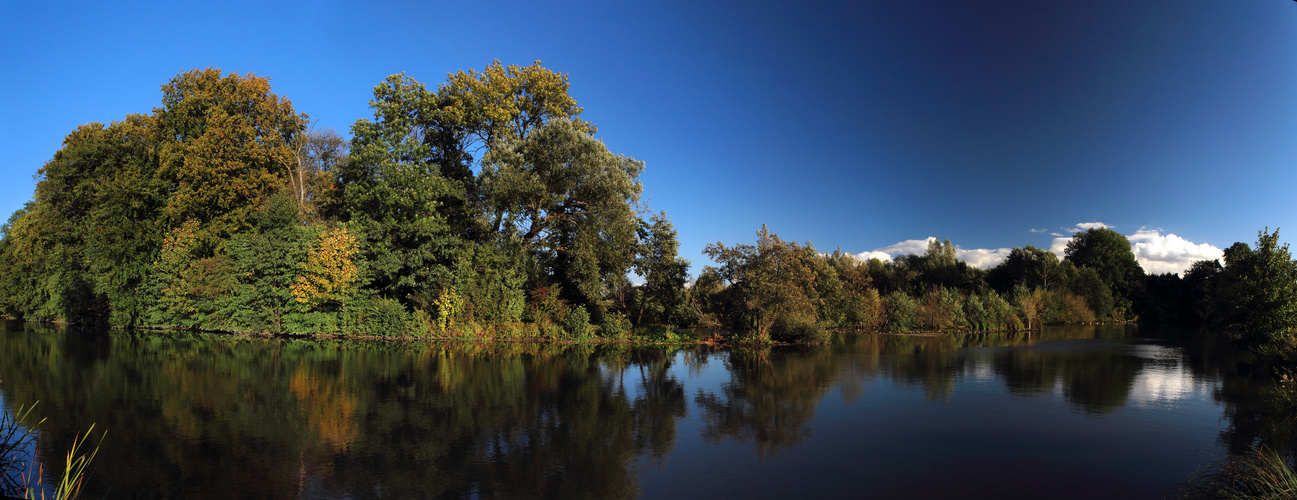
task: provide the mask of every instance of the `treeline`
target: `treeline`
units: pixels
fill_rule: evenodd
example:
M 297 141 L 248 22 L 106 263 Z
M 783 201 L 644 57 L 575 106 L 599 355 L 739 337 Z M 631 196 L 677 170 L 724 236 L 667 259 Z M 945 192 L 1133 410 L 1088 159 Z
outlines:
M 133 327 L 169 327 L 227 331 L 552 339 L 640 336 L 669 340 L 689 326 L 745 332 L 755 341 L 820 341 L 831 328 L 871 331 L 1021 330 L 1051 323 L 1143 320 L 1204 322 L 1230 329 L 1252 342 L 1290 341 L 1297 310 L 1297 268 L 1275 234 L 1262 231 L 1256 250 L 1238 242 L 1226 252 L 1225 262 L 1199 262 L 1184 276 L 1144 276 L 1125 237 L 1104 227 L 1075 234 L 1061 262 L 1054 253 L 1030 246 L 1015 248 L 1001 265 L 985 271 L 958 260 L 950 240 L 931 243 L 926 253 L 883 262 L 788 242 L 762 228 L 754 245 L 709 244 L 704 253 L 718 264 L 691 280 L 670 219 L 640 203 L 642 162 L 609 151 L 568 91 L 568 77 L 539 66 L 505 66 L 497 61 L 483 70 L 453 73 L 433 90 L 405 75 L 393 75 L 374 88 L 373 119 L 356 121 L 349 142 L 330 130 L 313 130 L 308 117 L 271 92 L 268 79 L 211 69 L 186 72 L 162 86 L 162 106 L 105 126 L 96 122 L 76 128 L 40 171 L 34 199 L 5 223 L 0 248 L 0 313 L 19 319 Z
M 393 75 L 374 88 L 373 119 L 355 122 L 350 142 L 329 131 L 311 131 L 308 117 L 274 94 L 266 78 L 207 69 L 187 72 L 162 85 L 162 106 L 105 126 L 96 122 L 76 128 L 39 172 L 35 198 L 8 220 L 0 247 L 0 309 L 11 317 L 39 321 L 280 333 L 305 332 L 386 335 L 577 337 L 626 334 L 633 324 L 668 321 L 662 302 L 683 292 L 689 263 L 676 256 L 676 234 L 666 214 L 650 214 L 640 200 L 642 162 L 609 151 L 568 92 L 568 78 L 539 66 L 505 66 L 497 62 L 480 71 L 457 72 L 434 90 L 404 75 Z M 630 306 L 617 306 L 633 271 L 646 278 Z
M 931 240 L 924 255 L 905 255 L 888 262 L 872 259 L 865 261 L 839 251 L 825 255 L 812 246 L 783 241 L 763 227 L 757 234 L 757 245 L 709 245 L 705 251 L 720 267 L 706 267 L 689 292 L 698 324 L 751 331 L 757 340 L 821 341 L 829 328 L 871 331 L 972 331 L 1037 329 L 1041 324 L 1071 324 L 1101 321 L 1203 324 L 1228 333 L 1247 344 L 1273 353 L 1291 353 L 1297 344 L 1297 266 L 1286 245 L 1278 244 L 1278 231 L 1262 230 L 1255 247 L 1239 242 L 1224 251 L 1224 261 L 1196 261 L 1183 277 L 1174 274 L 1146 275 L 1134 257 L 1129 239 L 1108 228 L 1094 228 L 1074 234 L 1061 261 L 1054 253 L 1031 246 L 1012 249 L 1004 262 L 986 271 L 957 260 L 954 244 Z

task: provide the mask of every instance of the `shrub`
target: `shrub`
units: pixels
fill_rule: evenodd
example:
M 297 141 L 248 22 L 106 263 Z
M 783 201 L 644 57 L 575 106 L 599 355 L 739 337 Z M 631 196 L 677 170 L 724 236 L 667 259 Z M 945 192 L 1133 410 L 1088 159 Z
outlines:
M 567 314 L 563 325 L 568 338 L 577 339 L 585 339 L 593 336 L 593 329 L 589 323 L 590 319 L 590 315 L 584 306 L 574 305 Z
M 771 340 L 793 343 L 824 343 L 828 341 L 829 336 L 825 328 L 820 324 L 809 318 L 802 316 L 793 316 L 783 315 L 776 319 L 771 329 Z
M 912 330 L 915 325 L 917 311 L 919 307 L 917 300 L 900 291 L 893 291 L 886 296 L 884 300 L 888 326 L 889 330 L 900 332 Z
M 605 314 L 599 329 L 599 335 L 608 338 L 623 338 L 630 334 L 632 328 L 631 323 L 627 317 L 622 312 L 610 312 Z
M 409 314 L 401 303 L 395 300 L 386 298 L 372 298 L 362 301 L 349 309 L 347 315 L 347 323 L 351 331 L 359 334 L 381 336 L 398 336 L 406 334 L 409 321 Z

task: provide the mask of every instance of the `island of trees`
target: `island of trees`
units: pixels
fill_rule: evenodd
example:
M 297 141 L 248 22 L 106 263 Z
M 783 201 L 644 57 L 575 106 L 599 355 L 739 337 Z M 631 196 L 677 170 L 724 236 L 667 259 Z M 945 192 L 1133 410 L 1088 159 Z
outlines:
M 272 92 L 267 78 L 209 69 L 188 71 L 163 84 L 161 106 L 110 124 L 89 123 L 71 132 L 51 160 L 39 169 L 35 197 L 4 224 L 0 256 L 0 314 L 17 319 L 97 325 L 247 332 L 492 339 L 691 339 L 682 327 L 729 330 L 750 341 L 817 342 L 833 331 L 961 331 L 1034 329 L 1043 324 L 1131 320 L 1206 323 L 1266 349 L 1292 352 L 1297 321 L 1297 266 L 1276 231 L 1261 230 L 1255 246 L 1236 242 L 1219 261 L 1198 262 L 1182 275 L 1144 275 L 1125 236 L 1102 227 L 1075 234 L 1062 258 L 1032 245 L 1014 249 L 1002 264 L 984 271 L 957 260 L 951 241 L 933 241 L 925 253 L 883 262 L 782 240 L 763 226 L 753 244 L 711 244 L 703 252 L 718 264 L 691 278 L 668 215 L 651 212 L 641 200 L 643 162 L 609 151 L 568 91 L 568 77 L 540 66 L 506 66 L 497 61 L 480 71 L 455 72 L 433 90 L 403 74 L 393 75 L 374 88 L 373 117 L 352 124 L 350 140 L 312 127 L 309 117 Z

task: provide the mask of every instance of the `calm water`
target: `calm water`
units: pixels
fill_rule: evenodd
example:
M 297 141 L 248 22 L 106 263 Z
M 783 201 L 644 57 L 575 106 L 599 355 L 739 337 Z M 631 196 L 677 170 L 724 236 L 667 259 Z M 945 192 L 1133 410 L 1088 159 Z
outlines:
M 39 399 L 38 414 L 49 419 L 41 428 L 40 457 L 58 456 L 90 422 L 109 432 L 87 486 L 88 497 L 149 498 L 305 497 L 710 498 L 953 498 L 1161 498 L 1217 453 L 1249 443 L 1248 409 L 1258 390 L 1237 368 L 1240 358 L 1222 342 L 1181 332 L 1102 326 L 1054 328 L 1032 336 L 847 336 L 826 347 L 742 351 L 517 344 L 480 346 L 244 339 L 198 334 L 116 332 L 87 335 L 10 322 L 0 330 L 0 395 L 6 412 Z

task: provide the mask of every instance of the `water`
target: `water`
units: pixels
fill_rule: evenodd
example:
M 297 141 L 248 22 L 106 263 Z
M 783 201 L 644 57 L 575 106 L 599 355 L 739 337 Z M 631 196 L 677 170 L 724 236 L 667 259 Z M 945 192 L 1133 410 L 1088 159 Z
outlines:
M 62 456 L 76 434 L 93 423 L 108 432 L 86 487 L 87 497 L 148 498 L 302 497 L 307 498 L 429 498 L 433 497 L 606 498 L 818 497 L 823 498 L 1161 498 L 1217 453 L 1244 446 L 1257 436 L 1252 409 L 1261 387 L 1238 371 L 1242 356 L 1211 337 L 1110 326 L 1051 328 L 1035 335 L 846 336 L 825 347 L 746 350 L 640 348 L 519 344 L 449 345 L 246 339 L 203 334 L 114 332 L 87 335 L 10 322 L 0 332 L 0 391 L 5 411 L 40 400 L 41 457 Z

